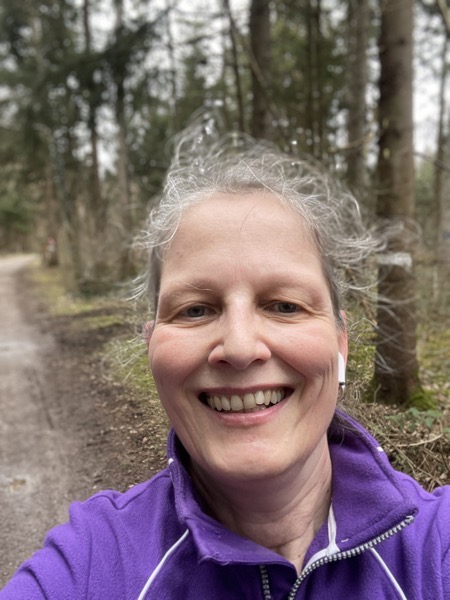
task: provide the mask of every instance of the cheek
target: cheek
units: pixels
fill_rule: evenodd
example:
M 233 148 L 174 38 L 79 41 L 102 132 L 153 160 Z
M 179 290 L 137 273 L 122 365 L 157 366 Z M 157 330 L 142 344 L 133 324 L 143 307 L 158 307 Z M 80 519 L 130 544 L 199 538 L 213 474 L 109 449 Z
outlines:
M 160 393 L 165 389 L 170 389 L 182 383 L 189 375 L 195 367 L 198 361 L 198 357 L 195 351 L 195 346 L 190 339 L 188 335 L 182 336 L 179 332 L 166 330 L 162 331 L 155 330 L 150 341 L 148 351 L 149 364 L 153 374 L 154 379 Z
M 327 335 L 326 331 L 319 327 L 312 327 L 307 330 L 302 331 L 300 336 L 295 334 L 284 336 L 283 343 L 285 361 L 292 367 L 306 377 L 317 377 L 327 375 L 337 367 L 338 347 L 337 335 Z

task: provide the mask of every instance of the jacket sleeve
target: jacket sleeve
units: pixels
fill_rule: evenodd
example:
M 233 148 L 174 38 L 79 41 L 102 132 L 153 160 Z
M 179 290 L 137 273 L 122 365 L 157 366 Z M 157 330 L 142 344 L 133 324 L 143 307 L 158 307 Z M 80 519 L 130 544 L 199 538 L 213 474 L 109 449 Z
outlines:
M 24 562 L 12 578 L 0 592 L 0 600 L 74 600 L 88 597 L 87 591 L 89 578 L 92 543 L 92 537 L 88 520 L 85 520 L 81 503 L 74 503 L 70 509 L 70 521 L 51 530 L 46 537 L 43 547 L 34 554 L 31 558 Z
M 450 548 L 448 548 L 444 556 L 442 568 L 443 580 L 443 598 L 450 598 Z
M 450 486 L 447 485 L 436 489 L 433 493 L 435 496 L 440 497 L 439 509 L 435 516 L 434 523 L 438 534 L 440 554 L 442 558 L 442 563 L 440 572 L 442 581 L 442 598 L 450 598 Z

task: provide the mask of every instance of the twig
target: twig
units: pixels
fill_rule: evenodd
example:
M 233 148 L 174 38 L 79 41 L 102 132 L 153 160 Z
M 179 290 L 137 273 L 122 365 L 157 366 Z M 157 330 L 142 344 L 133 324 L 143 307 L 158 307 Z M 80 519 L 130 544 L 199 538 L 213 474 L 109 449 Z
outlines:
M 427 440 L 422 440 L 418 442 L 405 444 L 396 444 L 397 447 L 408 448 L 415 447 L 423 445 L 432 443 L 438 440 L 443 437 L 444 433 L 442 433 L 432 438 L 431 438 Z

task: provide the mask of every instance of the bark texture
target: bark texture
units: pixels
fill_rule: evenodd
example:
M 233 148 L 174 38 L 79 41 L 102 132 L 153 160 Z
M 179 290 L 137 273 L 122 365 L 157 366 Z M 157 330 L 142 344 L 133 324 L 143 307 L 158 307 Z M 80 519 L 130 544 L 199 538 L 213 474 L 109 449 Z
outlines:
M 252 87 L 252 105 L 251 134 L 257 138 L 267 138 L 269 134 L 269 116 L 268 103 L 266 95 L 270 76 L 270 9 L 268 0 L 252 0 L 250 10 L 250 35 L 251 57 Z
M 377 207 L 379 216 L 395 227 L 385 254 L 380 257 L 379 271 L 378 334 L 375 373 L 377 399 L 386 403 L 409 404 L 420 389 L 416 348 L 415 286 L 414 273 L 414 239 L 411 221 L 414 215 L 413 107 L 413 0 L 395 0 L 381 2 L 381 30 L 379 42 L 380 63 L 379 140 Z
M 349 0 L 348 9 L 349 35 L 349 45 L 348 96 L 347 100 L 348 110 L 348 144 L 349 148 L 347 156 L 347 183 L 355 195 L 360 197 L 365 187 L 365 179 L 366 171 L 365 162 L 366 106 L 367 64 L 367 54 L 370 13 L 368 0 Z

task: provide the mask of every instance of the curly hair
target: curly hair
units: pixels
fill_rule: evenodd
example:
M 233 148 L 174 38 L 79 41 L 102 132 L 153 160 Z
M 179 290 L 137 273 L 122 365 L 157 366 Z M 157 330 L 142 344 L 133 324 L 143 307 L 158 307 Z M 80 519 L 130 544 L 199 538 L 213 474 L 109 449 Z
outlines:
M 363 222 L 359 206 L 355 198 L 336 181 L 326 175 L 316 163 L 284 153 L 270 143 L 255 140 L 245 135 L 233 133 L 220 136 L 214 130 L 214 123 L 195 124 L 187 128 L 177 139 L 174 156 L 166 175 L 165 183 L 156 205 L 149 213 L 145 228 L 139 237 L 139 245 L 148 253 L 148 269 L 141 282 L 141 292 L 146 293 L 154 311 L 157 307 L 162 264 L 165 251 L 176 232 L 185 211 L 190 207 L 220 193 L 236 196 L 236 201 L 243 194 L 269 194 L 293 209 L 310 232 L 320 254 L 324 273 L 327 280 L 337 322 L 342 325 L 340 313 L 342 295 L 357 284 L 358 277 L 347 278 L 347 273 L 360 271 L 365 259 L 381 248 L 381 241 L 369 231 Z

